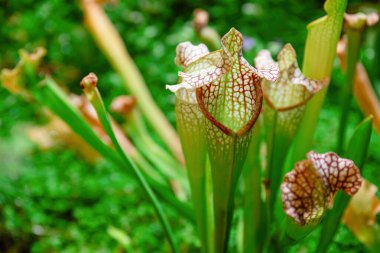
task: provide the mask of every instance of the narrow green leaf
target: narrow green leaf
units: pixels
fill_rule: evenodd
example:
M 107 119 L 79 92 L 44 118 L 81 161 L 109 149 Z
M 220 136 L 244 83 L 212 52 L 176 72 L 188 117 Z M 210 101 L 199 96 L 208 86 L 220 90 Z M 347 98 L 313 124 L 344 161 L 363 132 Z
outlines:
M 260 145 L 261 141 L 260 134 L 260 125 L 255 125 L 251 143 L 250 144 L 248 151 L 247 159 L 244 165 L 243 171 L 244 185 L 244 212 L 243 217 L 244 221 L 243 252 L 246 253 L 259 253 L 263 251 L 268 231 L 265 206 L 262 197 L 262 190 L 261 192 L 262 184 L 260 158 Z
M 337 147 L 337 152 L 342 154 L 344 145 L 347 125 L 348 125 L 348 118 L 350 114 L 350 107 L 352 99 L 353 93 L 353 84 L 356 71 L 356 67 L 359 57 L 360 50 L 362 39 L 362 34 L 366 26 L 367 15 L 360 13 L 357 14 L 347 15 L 346 21 L 348 27 L 346 33 L 347 42 L 346 51 L 346 58 L 347 60 L 345 74 L 345 82 L 341 92 L 340 103 L 340 116 L 338 132 Z
M 117 152 L 123 161 L 125 165 L 131 168 L 132 173 L 136 178 L 142 188 L 148 197 L 157 215 L 164 230 L 166 236 L 169 242 L 171 250 L 175 253 L 178 252 L 177 246 L 174 239 L 173 233 L 166 216 L 161 205 L 144 176 L 133 161 L 123 150 L 117 139 L 115 134 L 112 128 L 111 123 L 109 119 L 108 113 L 105 107 L 101 96 L 97 88 L 97 78 L 95 74 L 91 73 L 82 79 L 81 83 L 81 87 L 84 92 L 94 108 L 103 127 L 105 131 L 110 138 Z
M 317 248 L 316 253 L 323 253 L 327 251 L 328 247 L 332 241 L 340 224 L 341 218 L 346 207 L 350 199 L 350 196 L 345 195 L 340 191 L 335 198 L 334 203 L 334 207 L 330 210 L 327 211 L 324 221 L 319 242 Z M 372 128 L 372 116 L 368 116 L 363 122 L 358 125 L 351 138 L 346 152 L 345 153 L 345 157 L 352 159 L 361 171 L 362 171 L 364 167 L 371 136 Z
M 83 118 L 80 114 L 78 110 L 69 102 L 65 94 L 60 90 L 52 78 L 48 78 L 40 82 L 37 86 L 32 89 L 34 96 L 40 104 L 46 106 L 57 115 L 71 127 L 73 131 L 81 137 L 92 147 L 97 151 L 104 156 L 109 159 L 115 160 L 119 160 L 115 152 L 101 141 L 95 133 L 91 127 Z
M 115 164 L 119 168 L 126 168 L 125 171 L 131 173 L 130 168 L 126 167 L 118 155 L 109 147 L 99 139 L 91 127 L 83 118 L 80 113 L 69 101 L 67 97 L 57 85 L 53 79 L 47 78 L 38 84 L 32 87 L 32 92 L 35 99 L 42 105 L 47 107 L 58 116 L 76 133 L 92 147 L 97 151 L 105 158 Z M 154 180 L 151 180 L 148 175 L 147 179 L 159 196 L 170 204 L 174 208 L 178 210 L 185 217 L 192 221 L 194 218 L 192 210 L 189 205 L 178 200 L 172 193 L 168 186 L 160 183 Z M 145 169 L 148 166 L 144 166 Z

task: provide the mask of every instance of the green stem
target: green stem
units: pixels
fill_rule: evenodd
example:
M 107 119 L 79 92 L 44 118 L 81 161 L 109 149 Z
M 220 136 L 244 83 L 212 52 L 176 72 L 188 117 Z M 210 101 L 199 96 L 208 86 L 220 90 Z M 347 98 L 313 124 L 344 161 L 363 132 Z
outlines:
M 289 248 L 296 244 L 302 240 L 314 230 L 317 224 L 312 224 L 301 226 L 293 221 L 289 217 L 285 217 L 282 222 L 280 227 L 271 239 L 271 243 L 269 247 L 269 252 L 278 253 L 289 252 Z
M 271 123 L 268 124 L 272 126 L 273 127 L 268 129 L 269 133 L 267 133 L 268 137 L 267 154 L 267 169 L 269 184 L 269 190 L 267 198 L 267 202 L 269 214 L 269 219 L 272 220 L 272 215 L 274 212 L 274 205 L 276 196 L 275 196 L 277 191 L 275 185 L 277 185 L 280 177 L 277 172 L 281 168 L 275 168 L 275 162 L 276 164 L 275 158 L 276 136 L 277 121 L 278 117 L 278 112 L 273 110 L 273 118 Z M 267 108 L 270 110 L 272 109 Z
M 244 165 L 243 171 L 244 181 L 244 223 L 243 252 L 246 253 L 259 253 L 263 252 L 268 229 L 267 230 L 265 207 L 261 197 L 261 188 L 262 184 L 261 179 L 261 169 L 259 156 L 260 150 L 260 122 L 257 122 L 254 128 L 253 133 L 252 140 L 249 147 L 247 159 Z
M 184 174 L 172 168 L 177 165 L 173 165 L 169 164 L 165 161 L 160 159 L 156 154 L 154 150 L 147 149 L 146 147 L 153 147 L 148 145 L 143 141 L 139 138 L 134 138 L 134 143 L 136 147 L 141 154 L 140 159 L 144 159 L 150 166 L 150 162 L 154 167 L 153 171 L 153 175 L 158 174 L 160 180 L 164 180 L 166 183 L 169 182 L 174 183 L 179 186 L 175 188 L 175 192 L 179 199 L 183 199 L 183 200 L 187 199 L 190 193 L 189 184 Z M 136 161 L 135 157 L 133 161 Z M 138 166 L 141 167 L 143 166 Z
M 321 231 L 321 235 L 319 241 L 316 251 L 316 253 L 323 253 L 327 251 L 328 247 L 332 241 L 340 224 L 341 218 L 346 207 L 350 199 L 350 197 L 346 195 L 341 192 L 339 192 L 334 200 L 334 205 L 333 209 L 327 211 L 324 219 L 324 223 Z M 362 171 L 366 160 L 368 148 L 370 141 L 372 129 L 372 115 L 371 117 L 366 118 L 363 122 L 359 124 L 350 140 L 350 142 L 347 150 L 345 153 L 345 157 L 353 160 L 357 167 Z
M 251 139 L 251 132 L 243 136 L 239 136 L 235 134 L 231 135 L 220 135 L 218 141 L 213 145 L 209 145 L 209 153 L 212 171 L 213 185 L 214 207 L 215 235 L 215 252 L 220 253 L 228 252 L 228 244 L 230 233 L 232 220 L 234 212 L 234 198 L 237 186 L 238 180 L 241 174 L 247 155 L 247 147 L 249 146 Z M 212 136 L 209 140 L 214 141 Z M 224 143 L 221 146 L 220 143 Z
M 322 253 L 326 252 L 335 235 L 340 223 L 341 218 L 344 212 L 345 208 L 348 204 L 350 197 L 339 191 L 335 197 L 334 202 L 334 206 L 340 207 L 332 210 L 328 210 L 324 219 L 324 222 L 322 226 L 321 233 L 317 248 L 315 252 L 318 253 Z
M 129 129 L 127 130 L 131 131 L 131 136 L 136 144 L 136 146 L 140 145 L 140 150 L 145 153 L 146 157 L 153 163 L 158 165 L 164 175 L 169 178 L 174 178 L 179 179 L 183 184 L 183 180 L 185 180 L 185 171 L 182 165 L 165 151 L 164 149 L 153 140 L 139 112 L 138 111 L 134 111 L 128 116 L 127 120 Z M 149 146 L 149 149 L 145 148 Z
M 348 118 L 350 110 L 350 105 L 352 100 L 353 90 L 353 85 L 356 67 L 356 64 L 358 60 L 360 48 L 362 37 L 362 31 L 355 29 L 348 29 L 347 34 L 347 46 L 346 55 L 347 59 L 346 72 L 345 70 L 346 76 L 345 84 L 342 91 L 341 100 L 339 128 L 338 134 L 337 149 L 337 154 L 343 154 L 344 141 L 347 127 L 348 123 Z
M 316 80 L 322 80 L 330 76 L 333 65 L 333 61 L 336 53 L 336 48 L 341 31 L 343 21 L 343 17 L 347 4 L 347 0 L 326 0 L 324 7 L 328 15 L 321 18 L 313 22 L 308 25 L 308 35 L 306 41 L 305 51 L 302 70 L 303 74 L 307 77 Z M 327 86 L 313 96 L 306 106 L 305 113 L 295 140 L 293 143 L 287 164 L 291 167 L 298 161 L 303 159 L 305 155 L 310 149 L 312 145 L 313 138 L 321 108 L 327 91 Z
M 198 104 L 185 100 L 178 96 L 175 108 L 176 114 L 177 128 L 184 154 L 186 165 L 187 176 L 191 187 L 191 197 L 194 208 L 198 231 L 201 244 L 202 252 L 207 253 L 214 253 L 214 248 L 213 233 L 214 231 L 212 211 L 211 190 L 212 183 L 210 174 L 211 172 L 211 166 L 207 154 L 206 138 L 204 124 L 205 119 L 199 108 Z
M 280 112 L 274 111 L 274 116 L 273 121 L 269 123 L 273 126 L 271 130 L 270 137 L 268 144 L 268 155 L 267 160 L 268 168 L 267 166 L 268 173 L 269 185 L 268 208 L 270 215 L 269 219 L 272 220 L 274 211 L 276 208 L 276 203 L 281 182 L 283 177 L 284 171 L 284 165 L 289 148 L 290 145 L 294 136 L 284 130 L 288 126 L 286 126 L 281 122 L 279 122 L 279 114 L 287 112 Z
M 213 190 L 214 202 L 213 200 L 214 211 L 215 233 L 214 237 L 215 243 L 215 252 L 220 253 L 224 253 L 228 251 L 228 244 L 231 226 L 234 210 L 234 197 L 238 176 L 242 170 L 244 159 L 243 161 L 239 160 L 241 150 L 238 146 L 238 138 L 235 134 L 234 136 L 228 136 L 225 138 L 231 138 L 230 143 L 231 141 L 230 147 L 226 148 L 223 155 L 218 155 L 217 160 L 215 155 L 210 160 L 212 168 Z
M 117 152 L 123 160 L 127 166 L 132 168 L 132 171 L 139 182 L 141 186 L 149 198 L 155 210 L 164 229 L 166 235 L 169 241 L 169 243 L 173 252 L 178 252 L 174 239 L 172 231 L 165 215 L 162 208 L 155 195 L 146 181 L 144 177 L 133 161 L 126 155 L 116 138 L 111 126 L 108 116 L 108 114 L 102 101 L 101 96 L 97 88 L 95 88 L 94 93 L 90 100 L 96 111 L 100 121 L 104 129 L 109 136 Z
M 214 236 L 215 244 L 215 252 L 225 253 L 228 249 L 228 243 L 231 223 L 233 215 L 233 198 L 230 194 L 233 192 L 229 192 L 227 196 L 223 197 L 218 194 L 214 195 L 214 210 L 215 232 L 215 238 Z M 225 187 L 220 184 L 224 181 L 221 181 L 217 187 L 214 186 L 214 191 L 216 190 L 220 192 Z
M 143 170 L 144 174 L 149 174 L 152 179 L 153 180 L 160 183 L 161 184 L 167 184 L 167 181 L 165 177 L 161 174 L 154 168 L 151 165 L 144 157 L 139 154 L 141 153 L 137 153 L 132 159 L 141 170 L 142 172 Z
M 275 211 L 277 211 L 278 198 L 280 186 L 285 172 L 284 166 L 289 149 L 297 131 L 304 109 L 303 105 L 300 107 L 284 111 L 278 111 L 273 109 L 268 106 L 264 107 L 264 121 L 267 132 L 267 164 L 268 182 L 269 186 L 267 200 L 268 211 L 269 215 L 268 218 L 271 222 L 278 218 L 278 214 L 275 218 Z
M 292 167 L 296 162 L 301 160 L 305 158 L 307 152 L 312 148 L 313 138 L 318 120 L 319 116 L 323 103 L 325 97 L 327 92 L 327 86 L 313 96 L 306 106 L 304 116 L 302 120 L 300 128 L 298 132 L 291 148 L 289 158 L 287 161 L 287 167 Z
M 283 229 L 280 230 L 275 233 L 275 235 L 273 235 L 271 239 L 271 243 L 269 245 L 269 250 L 267 250 L 271 253 L 279 253 L 288 252 L 288 248 L 295 243 L 286 233 L 286 227 L 285 229 L 283 225 Z
M 206 159 L 205 175 L 197 180 L 193 180 L 192 191 L 192 198 L 194 206 L 197 211 L 196 216 L 197 214 L 198 226 L 199 233 L 202 243 L 202 252 L 207 253 L 214 253 L 213 236 L 213 218 L 212 213 L 211 186 L 211 176 L 210 174 L 211 170 L 209 161 Z

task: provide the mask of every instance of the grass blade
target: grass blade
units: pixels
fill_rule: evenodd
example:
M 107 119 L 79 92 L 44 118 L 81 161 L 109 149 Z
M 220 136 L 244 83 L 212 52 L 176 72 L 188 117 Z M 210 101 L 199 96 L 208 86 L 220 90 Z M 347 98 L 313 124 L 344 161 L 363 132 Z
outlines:
M 126 168 L 126 173 L 131 173 L 130 168 L 125 166 L 123 162 L 117 154 L 109 147 L 100 140 L 91 127 L 83 118 L 75 107 L 71 105 L 66 96 L 52 78 L 47 78 L 41 82 L 36 86 L 32 87 L 32 92 L 34 97 L 40 104 L 48 107 L 53 112 L 69 125 L 71 129 L 87 142 L 90 146 L 100 153 L 103 157 L 115 164 L 119 168 Z M 191 207 L 186 203 L 179 201 L 172 193 L 168 186 L 151 179 L 148 176 L 147 179 L 154 189 L 157 194 L 174 208 L 180 212 L 183 216 L 192 221 L 194 221 L 194 216 Z M 144 167 L 149 165 L 147 163 Z
M 131 168 L 133 174 L 136 178 L 147 195 L 153 206 L 157 214 L 162 225 L 169 242 L 171 248 L 174 253 L 178 252 L 177 246 L 176 246 L 171 228 L 161 205 L 142 174 L 135 164 L 130 158 L 123 150 L 121 146 L 117 140 L 111 125 L 107 112 L 100 94 L 96 86 L 97 84 L 97 78 L 92 72 L 81 81 L 81 86 L 84 92 L 96 111 L 100 121 L 104 129 L 110 138 L 117 152 L 122 159 L 125 165 Z

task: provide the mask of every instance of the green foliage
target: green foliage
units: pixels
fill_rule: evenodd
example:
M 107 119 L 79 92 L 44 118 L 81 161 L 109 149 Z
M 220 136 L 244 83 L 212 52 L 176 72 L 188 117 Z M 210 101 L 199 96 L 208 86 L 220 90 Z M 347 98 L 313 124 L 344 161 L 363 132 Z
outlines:
M 349 144 L 345 152 L 345 157 L 352 159 L 359 168 L 364 172 L 364 168 L 367 156 L 367 153 L 371 137 L 372 129 L 372 116 L 367 118 L 357 126 L 352 136 L 351 136 Z M 345 209 L 349 203 L 350 197 L 345 195 L 340 191 L 335 198 L 334 203 L 334 207 L 327 212 L 321 232 L 320 238 L 316 252 L 321 253 L 326 251 L 329 245 L 333 239 L 339 226 Z
M 7 148 L 17 148 L 24 151 L 20 164 L 9 164 L 2 168 L 0 176 L 0 204 L 1 208 L 0 217 L 4 221 L 0 229 L 1 239 L 1 245 L 12 247 L 18 252 L 29 248 L 34 252 L 88 252 L 115 251 L 119 246 L 117 242 L 106 233 L 109 225 L 124 229 L 133 238 L 132 247 L 142 252 L 162 251 L 165 247 L 162 243 L 163 232 L 148 201 L 134 180 L 108 162 L 99 162 L 90 166 L 77 157 L 73 152 L 57 149 L 42 153 L 34 150 L 30 143 L 25 143 L 25 138 L 19 130 L 18 133 L 24 137 L 13 143 L 9 142 L 1 146 L 0 153 L 3 154 Z M 187 245 L 193 245 L 194 238 L 181 236 L 182 233 L 188 234 L 192 229 L 188 223 L 169 212 L 171 219 L 176 219 L 176 231 L 180 231 L 177 235 L 182 241 L 184 237 Z
M 148 200 L 136 181 L 129 175 L 108 161 L 100 160 L 93 164 L 85 162 L 73 151 L 59 147 L 43 152 L 26 140 L 24 130 L 28 124 L 42 124 L 47 120 L 36 103 L 28 103 L 4 90 L 0 84 L 0 161 L 2 165 L 0 171 L 0 252 L 119 252 L 124 249 L 136 252 L 164 252 L 169 248 L 163 243 L 165 235 Z M 174 123 L 174 96 L 163 90 L 164 84 L 177 82 L 177 77 L 173 62 L 176 44 L 186 40 L 198 43 L 190 22 L 193 8 L 204 7 L 210 14 L 210 25 L 223 35 L 230 27 L 235 27 L 252 40 L 254 47 L 244 47 L 244 55 L 251 64 L 254 56 L 260 49 L 267 48 L 275 55 L 283 45 L 289 41 L 297 50 L 298 60 L 303 58 L 303 48 L 306 35 L 306 24 L 323 14 L 320 1 L 268 1 L 262 0 L 245 3 L 225 0 L 216 3 L 170 0 L 154 1 L 120 1 L 117 6 L 107 5 L 105 9 L 126 43 L 128 50 L 142 73 L 154 98 L 170 121 Z M 107 106 L 114 97 L 125 93 L 121 78 L 114 71 L 96 46 L 91 36 L 82 23 L 82 14 L 78 3 L 68 3 L 62 0 L 42 1 L 21 0 L 0 2 L 0 20 L 4 25 L 0 26 L 1 50 L 0 68 L 14 66 L 17 61 L 17 52 L 21 47 L 31 50 L 37 46 L 44 46 L 48 53 L 42 68 L 44 73 L 51 74 L 59 84 L 64 84 L 73 92 L 80 93 L 78 80 L 90 71 L 97 73 L 102 84 L 99 88 Z M 339 111 L 337 97 L 344 80 L 341 72 L 335 68 L 332 75 L 330 89 L 320 115 L 313 145 L 320 151 L 333 150 L 338 126 L 337 116 Z M 195 226 L 163 201 L 164 207 L 181 252 L 199 252 L 200 244 Z M 366 252 L 364 248 L 346 227 L 340 225 L 328 252 Z M 363 177 L 380 186 L 380 172 L 377 168 L 380 161 L 380 136 L 374 132 Z M 289 252 L 310 252 L 316 248 L 320 233 L 318 229 L 293 248 Z M 352 112 L 349 116 L 347 129 L 348 137 L 363 117 L 356 103 L 351 102 Z M 376 84 L 376 65 L 366 53 L 364 60 L 371 68 L 370 74 Z M 243 207 L 239 190 L 235 200 L 237 208 Z M 259 178 L 244 178 L 246 183 L 259 182 Z M 231 242 L 230 249 L 239 248 L 239 242 Z M 233 228 L 231 238 L 239 237 L 239 232 Z M 371 50 L 376 42 L 363 45 Z M 245 173 L 258 175 L 259 171 L 250 170 Z M 233 222 L 234 227 L 240 213 L 239 209 Z M 131 239 L 130 244 L 124 244 L 125 237 Z M 279 204 L 275 212 L 284 212 Z M 153 134 L 153 138 L 160 144 L 159 138 Z M 260 189 L 254 188 L 256 195 Z M 378 31 L 377 44 L 380 37 Z

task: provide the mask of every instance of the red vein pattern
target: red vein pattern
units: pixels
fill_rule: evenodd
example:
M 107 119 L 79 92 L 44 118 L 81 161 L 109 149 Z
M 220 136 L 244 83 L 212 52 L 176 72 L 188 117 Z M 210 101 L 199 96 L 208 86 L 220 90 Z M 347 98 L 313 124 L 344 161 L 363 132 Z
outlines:
M 283 207 L 287 215 L 293 218 L 297 223 L 301 225 L 318 223 L 324 213 L 325 209 L 331 205 L 334 196 L 340 188 L 348 195 L 353 195 L 360 189 L 362 181 L 359 170 L 351 160 L 341 158 L 332 152 L 321 154 L 312 151 L 307 154 L 308 159 L 297 163 L 294 169 L 285 175 L 284 181 L 281 186 L 281 192 Z
M 290 44 L 286 44 L 282 50 L 278 53 L 279 77 L 275 82 L 266 80 L 262 81 L 263 96 L 266 103 L 264 110 L 265 118 L 265 122 L 273 122 L 275 117 L 277 117 L 276 122 L 287 135 L 291 137 L 295 135 L 303 115 L 306 102 L 317 92 L 328 83 L 326 80 L 318 81 L 309 79 L 304 76 L 298 66 L 295 50 L 293 48 Z M 275 63 L 268 50 L 261 50 L 255 59 L 255 65 L 259 71 L 267 66 Z
M 273 80 L 277 77 L 278 71 L 277 64 L 271 64 L 262 71 L 258 71 L 248 64 L 242 55 L 243 36 L 236 29 L 232 28 L 222 39 L 222 49 L 207 54 L 203 45 L 193 46 L 189 42 L 181 43 L 177 49 L 176 63 L 185 66 L 183 72 L 179 72 L 181 83 L 166 87 L 172 91 L 175 92 L 182 88 L 190 90 L 197 89 L 197 100 L 205 116 L 227 135 L 235 133 L 241 135 L 249 131 L 253 125 L 260 112 L 262 97 L 260 85 L 260 77 L 266 77 Z
M 204 44 L 200 44 L 196 46 L 192 45 L 190 42 L 181 42 L 176 48 L 176 55 L 175 62 L 177 66 L 182 67 L 186 67 L 191 63 L 203 56 L 207 55 L 209 53 L 208 48 Z
M 277 56 L 280 73 L 278 79 L 274 82 L 263 81 L 263 87 L 264 97 L 267 103 L 276 110 L 283 111 L 297 107 L 306 103 L 311 97 L 314 94 L 327 84 L 327 80 L 312 80 L 305 77 L 299 68 L 297 63 L 295 50 L 293 48 L 290 44 L 286 44 Z M 261 50 L 255 59 L 255 64 L 258 70 L 264 69 L 267 65 L 275 63 L 268 50 Z
M 182 85 L 172 85 L 167 87 L 168 89 L 176 93 L 177 100 L 176 101 L 176 107 L 177 127 L 180 134 L 190 134 L 193 136 L 199 135 L 199 131 L 204 132 L 204 117 L 201 111 L 197 101 L 194 87 L 186 88 L 180 86 Z M 196 46 L 191 44 L 190 42 L 184 42 L 179 44 L 176 48 L 176 53 L 175 62 L 177 66 L 182 67 L 187 67 L 193 62 L 209 53 L 208 49 L 204 44 L 200 44 Z M 197 65 L 192 65 L 193 67 L 189 67 L 188 70 Z M 180 82 L 183 79 L 180 77 Z
M 228 240 L 229 229 L 233 215 L 233 196 L 246 156 L 251 137 L 251 129 L 260 112 L 262 103 L 262 94 L 260 84 L 260 77 L 274 79 L 278 76 L 278 64 L 272 64 L 262 71 L 258 71 L 248 64 L 242 55 L 243 35 L 233 28 L 221 39 L 222 49 L 207 54 L 202 46 L 194 46 L 189 43 L 184 43 L 177 48 L 176 63 L 186 67 L 179 74 L 179 84 L 166 87 L 177 94 L 176 114 L 181 126 L 188 128 L 196 128 L 203 127 L 213 180 L 213 190 L 216 251 L 222 252 Z M 188 138 L 200 138 L 200 133 L 188 131 Z
M 203 112 L 208 119 L 223 132 L 228 135 L 235 133 L 242 135 L 248 132 L 252 127 L 260 112 L 262 98 L 261 100 L 260 78 L 256 72 L 252 71 L 253 67 L 248 67 L 242 55 L 242 50 L 243 38 L 240 32 L 232 28 L 222 39 L 222 48 L 218 54 L 219 59 L 215 62 L 223 62 L 222 66 L 218 66 L 221 74 L 216 79 L 209 75 L 204 77 L 204 80 L 213 80 L 207 84 L 197 88 L 197 96 L 198 102 Z

